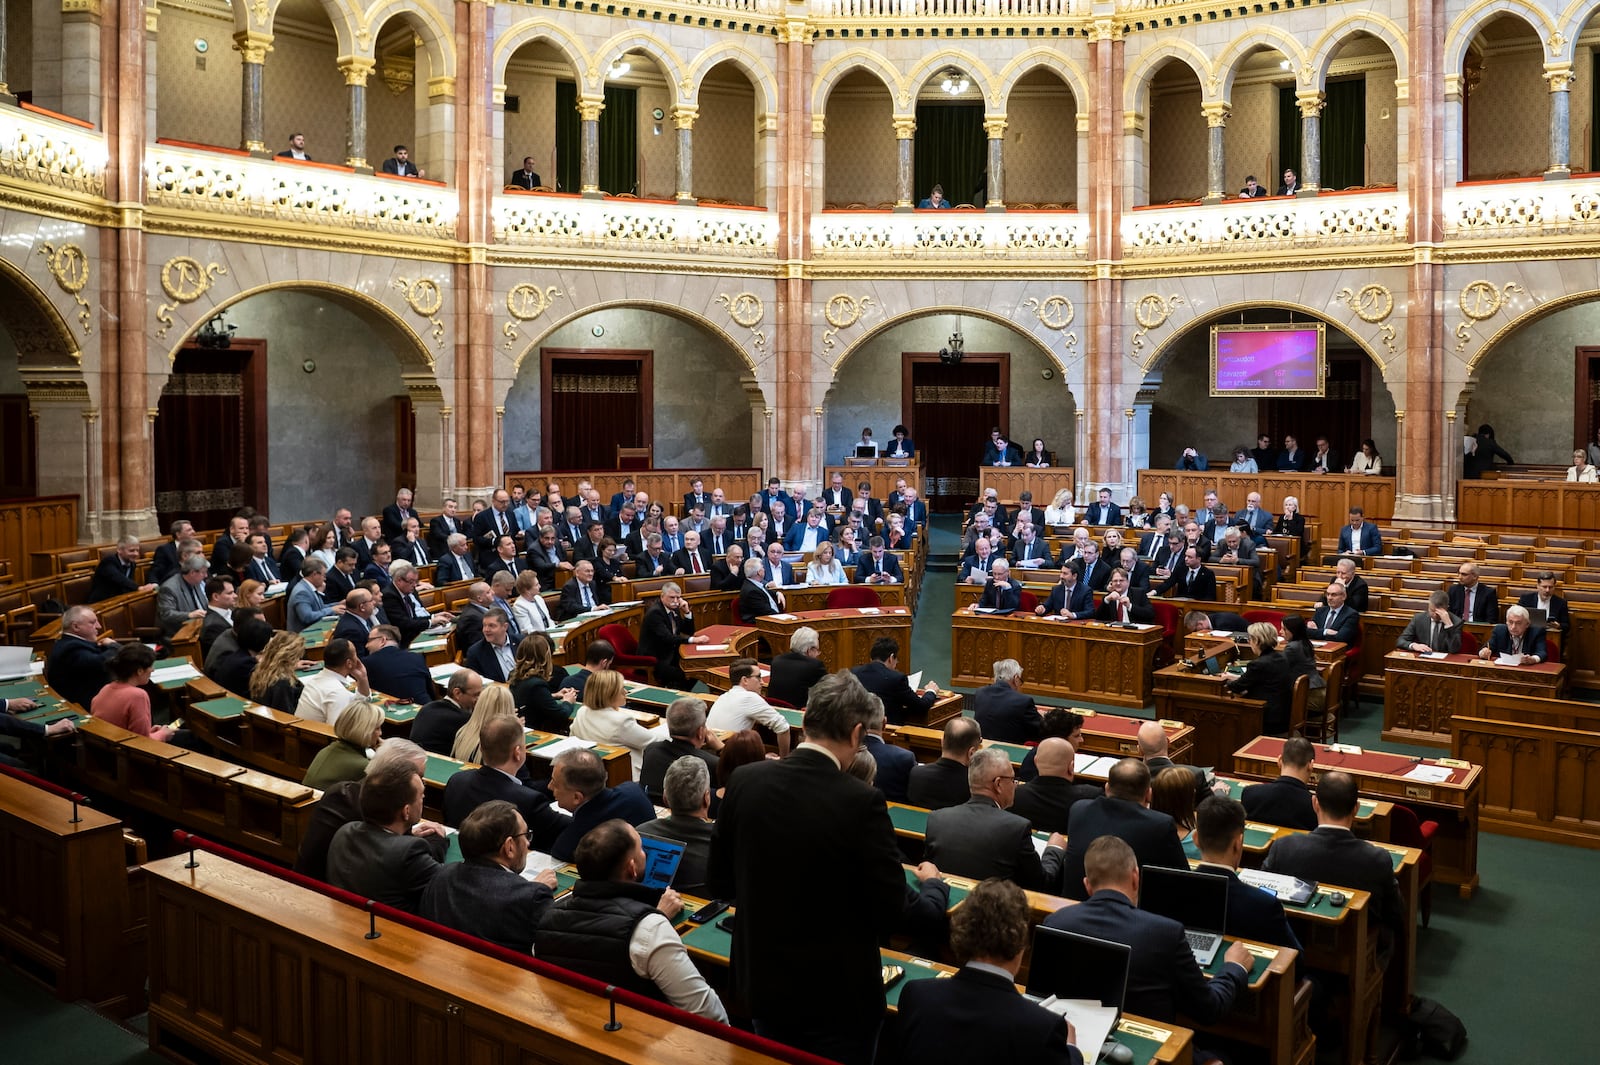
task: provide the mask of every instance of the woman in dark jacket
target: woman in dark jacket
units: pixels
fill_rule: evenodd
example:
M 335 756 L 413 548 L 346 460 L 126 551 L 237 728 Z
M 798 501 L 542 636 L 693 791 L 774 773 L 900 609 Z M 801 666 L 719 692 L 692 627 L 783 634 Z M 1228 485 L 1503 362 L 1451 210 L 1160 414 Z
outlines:
M 1229 678 L 1224 685 L 1229 691 L 1263 700 L 1266 704 L 1263 713 L 1263 733 L 1280 737 L 1288 732 L 1294 679 L 1289 662 L 1277 648 L 1278 631 L 1268 622 L 1255 622 L 1248 630 L 1249 641 L 1258 656 L 1247 664 L 1243 674 Z
M 1300 563 L 1305 564 L 1309 556 L 1310 544 L 1306 535 L 1305 517 L 1299 512 L 1298 498 L 1288 495 L 1284 500 L 1284 512 L 1274 523 L 1272 531 L 1275 535 L 1298 537 L 1300 546 Z
M 514 704 L 526 727 L 544 732 L 564 735 L 568 734 L 577 696 L 576 688 L 566 687 L 553 694 L 549 685 L 553 670 L 551 641 L 543 632 L 526 635 L 517 646 L 514 666 L 508 681 Z
M 1305 618 L 1298 615 L 1289 615 L 1283 619 L 1282 628 L 1287 641 L 1282 653 L 1290 665 L 1291 681 L 1303 675 L 1310 677 L 1307 705 L 1307 716 L 1320 716 L 1325 705 L 1326 681 L 1318 669 L 1313 645 L 1309 637 Z

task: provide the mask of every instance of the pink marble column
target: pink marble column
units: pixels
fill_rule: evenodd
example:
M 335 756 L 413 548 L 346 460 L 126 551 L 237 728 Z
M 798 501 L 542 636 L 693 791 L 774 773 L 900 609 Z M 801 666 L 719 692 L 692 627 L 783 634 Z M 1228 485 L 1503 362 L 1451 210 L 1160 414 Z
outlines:
M 494 350 L 492 274 L 484 262 L 458 264 L 452 273 L 455 293 L 455 389 L 456 469 L 445 471 L 446 484 L 479 488 L 500 484 L 502 471 L 497 468 L 497 431 L 492 382 Z M 493 141 L 490 119 L 492 63 L 495 34 L 491 6 L 459 0 L 456 6 L 457 73 L 455 119 L 456 186 L 459 197 L 457 240 L 470 245 L 485 245 L 491 240 L 492 200 L 500 165 L 487 157 Z
M 1124 342 L 1122 281 L 1112 276 L 1096 276 L 1087 284 L 1085 394 L 1076 398 L 1083 417 L 1083 447 L 1077 457 L 1076 476 L 1080 499 L 1086 498 L 1087 484 L 1134 480 L 1127 469 L 1123 436 L 1127 428 L 1120 399 Z M 1089 82 L 1093 110 L 1088 148 L 1089 172 L 1087 207 L 1091 226 L 1091 261 L 1109 262 L 1121 258 L 1120 221 L 1123 208 L 1123 113 L 1122 100 L 1124 44 L 1115 24 L 1110 18 L 1097 20 L 1091 29 L 1089 51 Z
M 811 315 L 812 281 L 802 276 L 781 277 L 776 286 L 775 324 L 778 395 L 772 399 L 777 412 L 777 447 L 775 475 L 787 480 L 812 480 L 820 475 L 818 434 L 813 429 L 816 416 L 811 399 L 813 368 Z M 776 143 L 782 172 L 778 244 L 780 258 L 791 261 L 809 259 L 810 192 L 808 170 L 812 125 L 809 92 L 813 56 L 809 36 L 802 23 L 781 28 L 778 50 L 778 92 L 781 103 Z
M 1453 511 L 1454 483 L 1461 469 L 1460 429 L 1447 431 L 1445 409 L 1453 405 L 1453 397 L 1443 396 L 1443 363 L 1447 356 L 1442 265 L 1419 257 L 1410 269 L 1406 327 L 1406 369 L 1405 416 L 1399 427 L 1404 442 L 1398 471 L 1396 517 L 1441 518 Z M 1410 0 L 1408 11 L 1410 30 L 1408 107 L 1412 109 L 1409 127 L 1409 240 L 1415 245 L 1434 244 L 1443 240 L 1442 212 L 1444 149 L 1443 39 L 1446 28 L 1443 0 Z

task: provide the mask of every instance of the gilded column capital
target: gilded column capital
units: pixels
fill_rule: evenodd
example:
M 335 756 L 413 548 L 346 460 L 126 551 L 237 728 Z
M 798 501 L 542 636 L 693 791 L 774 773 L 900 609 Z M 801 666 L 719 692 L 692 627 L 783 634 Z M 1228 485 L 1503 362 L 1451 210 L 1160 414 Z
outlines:
M 1570 62 L 1558 62 L 1544 64 L 1543 77 L 1549 84 L 1549 91 L 1553 93 L 1570 91 L 1571 84 L 1575 79 L 1576 75 Z
M 342 56 L 337 59 L 337 65 L 344 77 L 344 81 L 347 86 L 366 86 L 369 76 L 376 67 L 376 62 L 374 58 L 361 56 Z
M 692 130 L 698 117 L 698 107 L 680 104 L 673 109 L 672 118 L 675 128 L 679 130 Z
M 1296 90 L 1296 101 L 1302 118 L 1314 118 L 1319 116 L 1326 104 L 1326 94 L 1318 90 Z
M 1215 101 L 1203 104 L 1202 111 L 1208 128 L 1221 128 L 1226 126 L 1227 120 L 1231 115 L 1231 104 L 1226 101 Z
M 898 114 L 893 116 L 893 125 L 897 140 L 910 140 L 914 138 L 916 127 L 916 120 L 914 115 Z
M 605 108 L 604 98 L 581 97 L 576 105 L 580 116 L 580 121 L 589 122 L 597 122 Z
M 430 77 L 427 82 L 427 97 L 430 103 L 454 101 L 457 94 L 455 78 L 450 76 Z
M 1117 40 L 1121 38 L 1125 29 L 1125 24 L 1110 15 L 1097 15 L 1087 28 L 1087 38 L 1091 44 L 1103 40 Z
M 240 52 L 243 62 L 258 65 L 264 64 L 266 54 L 273 50 L 273 35 L 252 30 L 244 30 L 233 34 L 234 50 Z
M 1008 127 L 1007 117 L 1006 113 L 992 113 L 984 115 L 984 127 L 986 138 L 990 140 L 998 140 L 1003 139 L 1005 131 Z
M 783 22 L 777 27 L 779 44 L 800 43 L 809 43 L 812 35 L 807 19 L 801 14 L 792 14 L 786 16 Z
M 102 5 L 101 0 L 61 0 L 60 10 L 63 15 L 85 15 L 92 19 L 98 20 L 102 13 Z

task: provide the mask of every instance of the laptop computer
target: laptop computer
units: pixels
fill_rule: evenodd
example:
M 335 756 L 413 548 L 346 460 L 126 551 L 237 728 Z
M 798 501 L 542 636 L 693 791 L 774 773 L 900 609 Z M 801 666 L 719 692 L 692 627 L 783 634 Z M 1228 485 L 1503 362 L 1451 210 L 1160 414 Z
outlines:
M 1090 1000 L 1122 1011 L 1131 961 L 1131 948 L 1127 945 L 1040 925 L 1034 929 L 1029 967 L 1028 994 L 1042 999 L 1053 996 L 1061 1000 Z
M 1527 608 L 1531 624 L 1542 626 L 1546 625 L 1548 620 L 1548 611 L 1537 608 Z
M 1141 878 L 1139 905 L 1142 909 L 1177 921 L 1184 926 L 1185 935 L 1197 962 L 1202 968 L 1210 965 L 1221 947 L 1223 930 L 1226 924 L 1228 881 L 1224 876 L 1196 871 L 1145 866 Z
M 876 445 L 858 444 L 854 450 L 854 457 L 864 459 L 872 459 L 878 457 L 878 449 Z
M 664 890 L 671 886 L 685 851 L 685 846 L 677 842 L 641 836 L 641 843 L 645 854 L 646 868 L 640 882 L 645 886 Z

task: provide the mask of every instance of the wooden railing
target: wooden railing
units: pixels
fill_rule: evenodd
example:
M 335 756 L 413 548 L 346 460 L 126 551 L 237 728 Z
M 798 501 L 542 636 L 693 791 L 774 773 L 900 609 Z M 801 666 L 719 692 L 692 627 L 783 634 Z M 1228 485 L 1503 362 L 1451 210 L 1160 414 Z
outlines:
M 1457 522 L 1461 525 L 1480 525 L 1490 528 L 1593 530 L 1600 526 L 1600 485 L 1504 478 L 1491 480 L 1462 480 L 1457 483 Z
M 40 573 L 31 568 L 34 553 L 77 544 L 79 535 L 79 498 L 76 494 L 0 500 L 0 557 L 11 560 L 14 573 L 32 576 L 51 576 L 53 571 Z
M 1175 502 L 1198 507 L 1206 491 L 1215 489 L 1230 512 L 1243 507 L 1251 490 L 1262 494 L 1262 506 L 1275 514 L 1282 514 L 1284 497 L 1296 496 L 1301 514 L 1319 516 L 1325 529 L 1341 526 L 1351 506 L 1362 506 L 1368 521 L 1389 522 L 1394 514 L 1396 483 L 1393 477 L 1338 474 L 1319 475 L 1286 473 L 1238 474 L 1214 470 L 1195 472 L 1147 468 L 1137 474 L 1138 494 L 1152 510 L 1160 492 L 1168 492 Z

